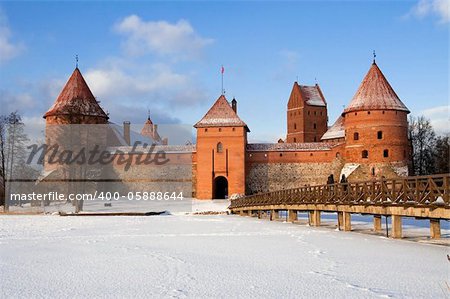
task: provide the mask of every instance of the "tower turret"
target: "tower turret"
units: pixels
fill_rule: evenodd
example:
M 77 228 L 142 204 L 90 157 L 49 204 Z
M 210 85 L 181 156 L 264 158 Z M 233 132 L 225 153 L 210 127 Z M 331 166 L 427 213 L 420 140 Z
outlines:
M 343 112 L 346 141 L 346 156 L 347 160 L 364 165 L 369 175 L 390 176 L 397 174 L 405 174 L 409 159 L 409 149 L 407 115 L 409 111 L 397 95 L 377 65 L 374 61 L 350 103 Z
M 322 136 L 327 130 L 327 103 L 318 84 L 311 86 L 300 85 L 295 81 L 293 86 L 287 107 L 287 137 L 286 142 L 291 143 L 314 142 L 318 142 Z

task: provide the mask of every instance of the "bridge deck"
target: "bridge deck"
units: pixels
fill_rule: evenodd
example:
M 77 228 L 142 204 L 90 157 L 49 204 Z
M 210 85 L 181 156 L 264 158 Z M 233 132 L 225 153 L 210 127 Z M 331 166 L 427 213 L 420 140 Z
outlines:
M 375 180 L 360 182 L 301 187 L 293 189 L 276 191 L 248 196 L 232 200 L 230 207 L 231 212 L 243 215 L 260 215 L 261 211 L 272 211 L 270 218 L 275 217 L 275 213 L 280 210 L 285 210 L 289 212 L 291 222 L 296 220 L 296 211 L 305 211 L 310 212 L 310 224 L 315 225 L 320 225 L 320 211 L 338 212 L 338 226 L 343 226 L 344 230 L 351 230 L 351 213 L 374 215 L 374 230 L 381 229 L 380 216 L 391 216 L 393 221 L 393 237 L 401 237 L 401 217 L 405 216 L 430 219 L 430 233 L 433 238 L 440 238 L 440 219 L 450 219 L 450 173 L 441 175 L 409 177 L 405 178 Z

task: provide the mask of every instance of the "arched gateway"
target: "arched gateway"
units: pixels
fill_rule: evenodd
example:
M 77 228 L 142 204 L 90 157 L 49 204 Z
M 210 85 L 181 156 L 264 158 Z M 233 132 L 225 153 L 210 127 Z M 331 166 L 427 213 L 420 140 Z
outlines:
M 221 176 L 214 178 L 214 191 L 213 189 L 214 195 L 213 199 L 225 199 L 227 196 L 228 198 L 228 181 L 225 177 Z

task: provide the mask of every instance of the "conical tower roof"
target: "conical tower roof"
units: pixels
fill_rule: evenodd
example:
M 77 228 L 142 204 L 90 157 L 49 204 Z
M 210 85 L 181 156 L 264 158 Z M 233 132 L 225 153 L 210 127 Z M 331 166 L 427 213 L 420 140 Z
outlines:
M 371 67 L 359 87 L 356 93 L 350 103 L 344 111 L 346 113 L 353 111 L 366 110 L 396 110 L 409 112 L 408 108 L 404 104 L 399 98 L 381 71 L 374 61 Z
M 51 108 L 45 113 L 44 117 L 56 115 L 78 115 L 102 117 L 108 119 L 107 115 L 99 105 L 84 79 L 79 69 L 76 68 L 69 79 Z
M 226 99 L 224 95 L 221 95 L 201 120 L 194 125 L 195 128 L 206 127 L 221 127 L 232 126 L 237 127 L 242 126 L 249 130 L 245 122 L 243 122 L 232 108 L 229 103 Z

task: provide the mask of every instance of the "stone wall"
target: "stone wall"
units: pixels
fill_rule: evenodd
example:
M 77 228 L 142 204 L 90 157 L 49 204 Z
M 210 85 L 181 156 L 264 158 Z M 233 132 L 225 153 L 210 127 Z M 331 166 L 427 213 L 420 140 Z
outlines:
M 246 190 L 246 194 L 252 194 L 299 187 L 307 185 L 318 185 L 327 183 L 327 179 L 330 174 L 332 174 L 337 182 L 343 163 L 341 159 L 334 159 L 333 161 L 320 163 L 316 162 L 300 163 L 252 163 L 247 165 Z

